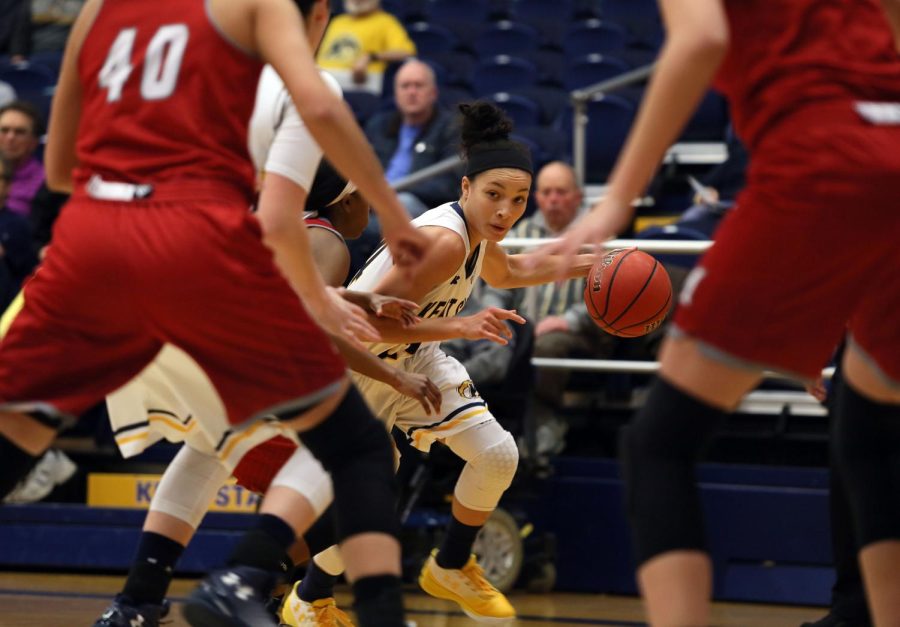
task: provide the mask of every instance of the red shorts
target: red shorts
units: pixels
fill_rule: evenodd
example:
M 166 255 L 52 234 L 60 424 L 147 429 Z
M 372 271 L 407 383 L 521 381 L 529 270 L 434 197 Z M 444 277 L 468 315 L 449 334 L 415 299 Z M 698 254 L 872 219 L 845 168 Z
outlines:
M 24 288 L 25 303 L 0 344 L 0 402 L 44 403 L 75 417 L 134 377 L 167 342 L 184 349 L 205 371 L 223 401 L 231 425 L 262 413 L 300 409 L 313 403 L 344 376 L 345 365 L 325 333 L 310 319 L 263 245 L 258 220 L 247 211 L 243 198 L 211 183 L 157 186 L 150 200 L 127 202 L 100 201 L 78 192 L 65 207 L 55 227 L 53 243 L 42 266 Z
M 746 188 L 716 234 L 715 243 L 686 281 L 675 323 L 681 331 L 739 360 L 812 378 L 818 376 L 847 330 L 890 379 L 900 381 L 900 216 L 900 126 L 877 126 L 861 120 L 849 103 L 812 106 L 781 122 L 762 140 L 753 155 Z
M 272 481 L 283 465 L 293 454 L 297 447 L 295 443 L 283 436 L 277 436 L 258 445 L 245 454 L 232 473 L 240 485 L 252 491 L 259 493 L 265 493 Z

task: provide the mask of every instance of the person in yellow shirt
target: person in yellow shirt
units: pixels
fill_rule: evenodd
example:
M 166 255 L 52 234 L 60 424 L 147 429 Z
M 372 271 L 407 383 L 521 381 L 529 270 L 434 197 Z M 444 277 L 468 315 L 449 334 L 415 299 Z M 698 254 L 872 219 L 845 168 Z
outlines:
M 416 54 L 415 45 L 398 19 L 380 8 L 380 0 L 344 0 L 346 13 L 336 16 L 332 21 L 317 54 L 318 64 L 334 76 L 345 91 L 364 90 L 381 95 L 384 71 L 388 63 L 403 61 Z

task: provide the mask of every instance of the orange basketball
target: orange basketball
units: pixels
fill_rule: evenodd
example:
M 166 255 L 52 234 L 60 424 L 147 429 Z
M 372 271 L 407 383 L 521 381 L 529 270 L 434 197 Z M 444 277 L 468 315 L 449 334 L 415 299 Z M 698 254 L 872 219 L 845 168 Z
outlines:
M 664 267 L 652 256 L 634 248 L 614 250 L 605 255 L 591 269 L 588 275 L 584 293 L 584 301 L 593 320 L 600 328 L 611 334 L 623 337 L 638 337 L 649 333 L 661 325 L 670 309 L 672 302 L 672 289 L 670 279 Z

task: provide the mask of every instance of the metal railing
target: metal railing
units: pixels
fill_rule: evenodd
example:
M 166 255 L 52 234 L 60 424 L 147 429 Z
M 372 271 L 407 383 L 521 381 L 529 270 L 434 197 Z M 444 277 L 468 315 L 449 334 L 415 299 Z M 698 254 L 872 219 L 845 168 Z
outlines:
M 573 109 L 573 164 L 580 188 L 584 185 L 586 177 L 586 129 L 588 122 L 587 108 L 590 101 L 597 95 L 610 93 L 643 81 L 652 74 L 655 64 L 649 64 L 587 87 L 571 92 L 570 97 Z
M 779 413 L 785 407 L 789 407 L 792 413 L 806 415 L 825 415 L 826 411 L 818 401 L 808 393 L 800 391 L 766 391 L 754 391 L 746 396 L 738 410 L 748 413 Z M 616 372 L 638 374 L 652 374 L 657 372 L 660 366 L 658 361 L 645 361 L 605 359 L 585 359 L 532 357 L 531 362 L 536 368 L 549 369 L 561 369 L 586 372 Z M 712 245 L 713 241 L 641 240 L 617 239 L 604 242 L 600 245 L 607 250 L 634 247 L 649 253 L 666 254 L 699 254 L 704 252 Z M 549 238 L 506 238 L 499 244 L 505 248 L 533 248 L 555 240 Z M 787 375 L 772 371 L 764 371 L 764 379 L 794 380 Z M 828 380 L 833 377 L 835 368 L 823 368 L 822 378 Z

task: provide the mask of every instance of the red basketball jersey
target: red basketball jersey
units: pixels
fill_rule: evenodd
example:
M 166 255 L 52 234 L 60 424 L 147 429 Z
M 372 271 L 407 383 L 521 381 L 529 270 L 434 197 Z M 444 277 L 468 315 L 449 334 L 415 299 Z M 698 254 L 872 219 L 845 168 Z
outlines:
M 885 14 L 879 0 L 726 0 L 731 40 L 729 51 L 716 80 L 716 87 L 728 97 L 736 130 L 751 151 L 765 130 L 773 127 L 782 116 L 808 104 L 831 100 L 900 101 L 900 63 Z
M 236 185 L 249 199 L 254 189 L 254 171 L 247 148 L 247 131 L 262 63 L 224 38 L 208 15 L 205 0 L 158 0 L 150 2 L 105 1 L 83 44 L 78 63 L 83 92 L 81 120 L 77 143 L 79 165 L 75 180 L 82 181 L 95 173 L 109 180 L 137 183 L 166 182 L 189 179 L 216 179 Z

